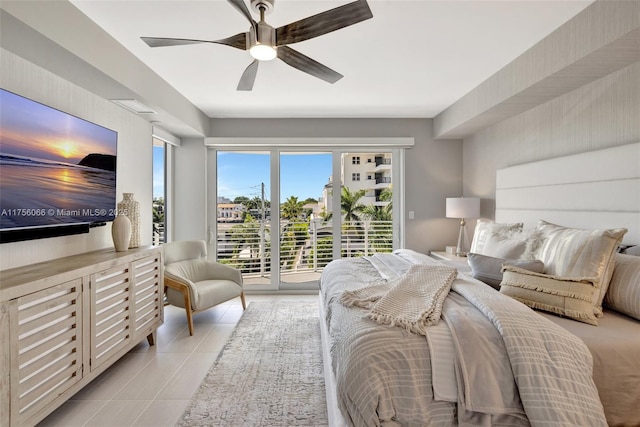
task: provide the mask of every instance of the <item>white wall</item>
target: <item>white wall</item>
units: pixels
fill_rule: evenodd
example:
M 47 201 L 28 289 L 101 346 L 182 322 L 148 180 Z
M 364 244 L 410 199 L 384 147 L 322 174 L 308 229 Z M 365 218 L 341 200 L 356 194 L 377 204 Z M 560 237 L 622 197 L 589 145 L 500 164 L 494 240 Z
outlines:
M 512 118 L 503 121 L 479 132 L 464 140 L 464 193 L 469 196 L 474 195 L 482 198 L 481 210 L 483 216 L 493 218 L 495 205 L 495 180 L 497 169 L 518 164 L 631 143 L 640 141 L 640 63 L 636 63 Z
M 462 195 L 462 142 L 458 140 L 438 141 L 432 139 L 432 119 L 212 119 L 210 137 L 307 137 L 311 138 L 332 137 L 415 137 L 415 146 L 407 151 L 405 162 L 405 215 L 410 211 L 415 211 L 415 219 L 411 220 L 405 217 L 405 247 L 420 251 L 443 250 L 445 246 L 455 244 L 458 230 L 458 220 L 445 218 L 445 198 Z M 177 166 L 176 179 L 180 179 L 180 167 Z
M 121 201 L 123 192 L 133 192 L 140 203 L 141 225 L 141 241 L 143 245 L 151 244 L 152 160 L 151 124 L 145 120 L 111 103 L 0 47 L 0 86 L 5 89 L 55 108 L 114 130 L 118 132 L 117 173 L 117 199 Z M 0 244 L 0 269 L 5 269 L 113 246 L 110 233 L 111 223 L 104 227 L 92 228 L 89 234 L 59 237 L 12 243 Z
M 206 211 L 208 194 L 215 191 L 215 183 L 207 183 L 207 149 L 204 144 L 204 139 L 183 139 L 180 146 L 174 147 L 172 160 L 174 169 L 173 180 L 174 201 L 173 206 L 173 240 L 207 240 Z

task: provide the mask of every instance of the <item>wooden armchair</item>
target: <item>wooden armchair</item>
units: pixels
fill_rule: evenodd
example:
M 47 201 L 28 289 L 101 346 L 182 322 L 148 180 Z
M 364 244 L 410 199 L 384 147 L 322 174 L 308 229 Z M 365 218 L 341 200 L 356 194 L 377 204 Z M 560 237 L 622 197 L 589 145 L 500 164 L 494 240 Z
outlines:
M 244 296 L 242 276 L 239 270 L 217 262 L 207 260 L 206 242 L 199 240 L 194 241 L 180 241 L 164 244 L 164 283 L 168 304 L 184 308 L 186 312 L 190 335 L 193 335 L 193 314 L 207 309 L 221 303 L 240 296 L 243 308 L 246 309 L 246 304 Z

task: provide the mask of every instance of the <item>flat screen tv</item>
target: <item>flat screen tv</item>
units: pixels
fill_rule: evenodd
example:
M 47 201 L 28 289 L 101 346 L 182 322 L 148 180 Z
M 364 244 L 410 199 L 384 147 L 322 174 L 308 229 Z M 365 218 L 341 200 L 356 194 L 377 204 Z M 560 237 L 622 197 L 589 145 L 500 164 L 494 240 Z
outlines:
M 47 106 L 0 88 L 0 243 L 85 232 L 92 226 L 101 225 L 115 218 L 116 202 L 116 168 L 117 132 Z

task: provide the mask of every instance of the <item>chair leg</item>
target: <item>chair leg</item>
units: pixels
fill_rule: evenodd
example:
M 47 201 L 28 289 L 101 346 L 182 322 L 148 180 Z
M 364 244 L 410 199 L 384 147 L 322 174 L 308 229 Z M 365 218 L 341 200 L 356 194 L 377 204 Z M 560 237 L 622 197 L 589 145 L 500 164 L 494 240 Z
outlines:
M 241 292 L 240 296 L 243 308 L 244 311 L 246 308 L 246 303 L 245 298 L 244 291 L 241 291 Z
M 186 314 L 189 330 L 190 336 L 193 336 L 194 332 L 193 329 L 194 329 L 193 325 L 192 312 L 189 290 L 186 288 L 181 289 L 184 298 L 184 302 Z
M 186 314 L 188 323 L 190 336 L 194 336 L 193 325 L 192 312 L 191 308 L 187 308 L 186 310 Z

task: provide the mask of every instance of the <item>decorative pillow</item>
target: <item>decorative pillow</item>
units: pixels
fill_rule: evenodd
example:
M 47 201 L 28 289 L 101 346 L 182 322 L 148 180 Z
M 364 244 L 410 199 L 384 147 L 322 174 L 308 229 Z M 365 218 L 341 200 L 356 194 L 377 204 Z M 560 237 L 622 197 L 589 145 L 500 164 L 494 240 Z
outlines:
M 508 258 L 518 258 L 498 255 L 491 255 L 500 251 L 497 249 L 493 250 L 492 246 L 498 239 L 506 239 L 522 232 L 523 223 L 496 223 L 488 219 L 481 218 L 477 220 L 473 238 L 471 245 L 470 252 L 493 256 Z
M 472 270 L 472 276 L 477 279 L 492 286 L 496 289 L 500 290 L 500 283 L 503 277 L 502 268 L 505 265 L 515 266 L 535 272 L 542 273 L 544 268 L 543 262 L 539 260 L 518 260 L 499 258 L 473 253 L 468 254 L 468 262 Z
M 594 278 L 594 284 L 598 290 L 594 293 L 593 306 L 594 312 L 598 317 L 602 317 L 602 302 L 606 293 L 613 271 L 616 250 L 627 230 L 626 228 L 593 230 L 569 228 L 553 224 L 540 220 L 537 228 L 542 234 L 544 239 L 536 256 L 545 263 L 545 273 L 552 275 L 566 277 L 589 277 Z
M 640 257 L 622 254 L 616 254 L 615 267 L 604 301 L 605 304 L 615 310 L 640 320 Z
M 571 278 L 554 276 L 533 272 L 512 266 L 504 266 L 503 271 L 503 279 L 501 283 L 500 292 L 517 300 L 532 308 L 542 310 L 561 315 L 596 326 L 598 322 L 594 314 L 592 302 L 597 289 L 594 284 L 594 278 Z

